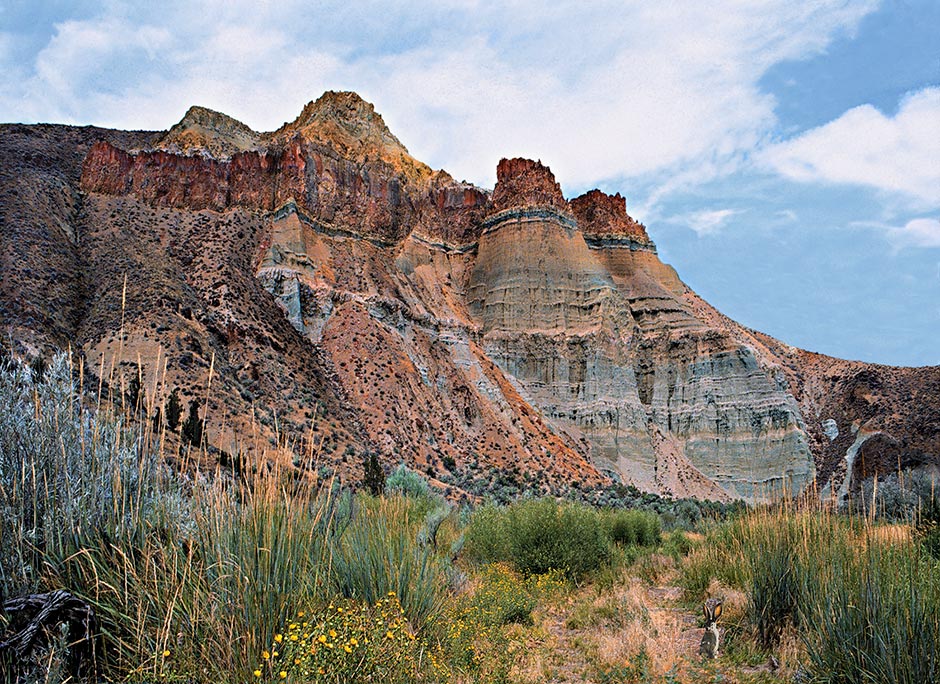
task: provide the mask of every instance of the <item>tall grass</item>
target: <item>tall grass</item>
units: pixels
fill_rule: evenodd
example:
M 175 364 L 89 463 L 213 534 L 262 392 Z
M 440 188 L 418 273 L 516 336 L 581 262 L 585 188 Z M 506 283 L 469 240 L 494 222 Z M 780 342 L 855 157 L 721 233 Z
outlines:
M 363 513 L 356 516 L 334 547 L 332 582 L 341 596 L 358 599 L 372 605 L 393 592 L 412 623 L 420 627 L 440 609 L 447 584 L 446 561 L 435 550 L 432 543 L 416 544 L 425 519 L 436 514 L 436 510 L 424 511 L 425 506 L 410 497 L 375 498 L 362 496 L 358 500 Z
M 681 575 L 690 599 L 699 600 L 714 578 L 748 593 L 747 617 L 757 640 L 766 650 L 775 650 L 784 634 L 790 633 L 802 643 L 806 670 L 814 681 L 831 683 L 940 681 L 940 567 L 905 526 L 883 527 L 866 518 L 840 515 L 821 509 L 783 507 L 754 510 L 738 519 L 713 529 L 704 545 L 692 553 Z
M 325 606 L 339 593 L 371 603 L 395 590 L 415 626 L 437 610 L 444 581 L 444 559 L 430 543 L 420 544 L 417 535 L 429 511 L 438 505 L 402 496 L 366 502 L 354 516 L 351 496 L 275 469 L 257 468 L 237 480 L 217 472 L 205 477 L 193 469 L 173 470 L 162 456 L 167 435 L 155 431 L 152 421 L 83 405 L 80 388 L 81 370 L 71 366 L 67 356 L 59 354 L 45 370 L 41 382 L 26 365 L 12 361 L 0 369 L 0 598 L 63 588 L 92 604 L 101 624 L 99 663 L 102 676 L 113 679 L 186 679 L 198 681 L 243 682 L 252 680 L 260 653 L 297 609 Z M 435 519 L 432 524 L 435 539 L 443 520 Z
M 82 375 L 63 353 L 55 357 L 39 379 L 33 370 L 14 360 L 0 370 L 0 538 L 4 552 L 0 561 L 0 593 L 4 598 L 63 586 L 89 599 L 95 606 L 109 640 L 105 658 L 121 660 L 129 649 L 152 656 L 156 648 L 152 638 L 143 646 L 125 620 L 135 573 L 144 573 L 155 557 L 153 539 L 187 539 L 193 530 L 189 500 L 184 491 L 187 483 L 168 469 L 152 447 L 149 426 L 131 430 L 120 417 L 89 409 L 82 403 L 76 385 Z M 177 558 L 166 564 L 161 550 L 159 564 L 178 571 Z
M 889 545 L 884 543 L 867 543 L 855 557 L 847 554 L 832 554 L 830 562 L 818 568 L 817 581 L 804 588 L 806 597 L 801 609 L 809 667 L 816 681 L 837 684 L 852 682 L 940 682 L 940 568 L 909 540 Z

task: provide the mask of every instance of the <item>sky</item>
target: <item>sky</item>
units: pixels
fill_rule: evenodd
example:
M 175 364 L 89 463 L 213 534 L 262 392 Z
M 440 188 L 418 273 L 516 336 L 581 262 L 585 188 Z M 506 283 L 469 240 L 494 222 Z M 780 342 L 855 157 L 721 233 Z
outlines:
M 153 3 L 112 0 L 4 0 L 0 6 L 0 121 L 86 124 L 129 129 L 167 130 L 194 103 L 227 113 L 259 131 L 274 130 L 326 90 L 353 90 L 374 104 L 396 136 L 422 161 L 490 189 L 499 158 L 523 155 L 550 165 L 568 198 L 595 187 L 627 196 L 628 213 L 645 223 L 662 256 L 696 292 L 737 321 L 799 347 L 845 358 L 897 365 L 940 365 L 940 3 L 935 0 L 725 0 L 581 2 L 402 2 L 221 0 Z

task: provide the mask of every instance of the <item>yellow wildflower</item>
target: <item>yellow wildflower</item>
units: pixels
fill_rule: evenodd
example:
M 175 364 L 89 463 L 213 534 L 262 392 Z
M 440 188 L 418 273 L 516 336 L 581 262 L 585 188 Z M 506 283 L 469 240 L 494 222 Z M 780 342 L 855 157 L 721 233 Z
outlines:
M 256 669 L 253 671 L 253 675 L 257 678 L 260 678 L 262 674 L 262 672 L 260 669 Z

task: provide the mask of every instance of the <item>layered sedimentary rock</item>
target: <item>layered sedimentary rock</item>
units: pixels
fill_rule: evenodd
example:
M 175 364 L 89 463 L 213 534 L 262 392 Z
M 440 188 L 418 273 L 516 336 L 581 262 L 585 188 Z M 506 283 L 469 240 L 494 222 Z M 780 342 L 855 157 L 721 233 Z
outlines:
M 937 463 L 940 445 L 940 369 L 889 369 L 805 353 L 731 322 L 695 295 L 659 257 L 646 228 L 628 215 L 624 198 L 594 190 L 568 202 L 548 167 L 526 159 L 501 160 L 492 193 L 456 180 L 415 160 L 370 105 L 351 93 L 327 93 L 276 132 L 257 133 L 222 114 L 195 107 L 167 133 L 129 133 L 61 127 L 6 127 L 0 137 L 3 246 L 2 321 L 30 351 L 49 343 L 80 348 L 100 374 L 113 365 L 119 374 L 139 360 L 158 400 L 175 384 L 195 399 L 212 377 L 208 436 L 226 455 L 258 448 L 306 468 L 327 466 L 355 480 L 363 451 L 376 451 L 388 467 L 406 461 L 454 496 L 492 482 L 518 490 L 557 491 L 618 481 L 665 494 L 714 498 L 759 498 L 803 487 L 815 477 L 831 491 L 848 489 L 853 477 Z
M 485 222 L 469 287 L 469 309 L 481 323 L 485 347 L 492 358 L 522 384 L 528 396 L 569 433 L 587 436 L 596 465 L 641 488 L 673 491 L 680 494 L 719 496 L 717 488 L 701 487 L 704 480 L 735 496 L 752 497 L 789 487 L 800 489 L 813 478 L 813 463 L 795 401 L 775 380 L 773 370 L 760 367 L 753 353 L 730 336 L 700 323 L 678 297 L 686 289 L 670 269 L 662 265 L 644 228 L 626 214 L 624 199 L 593 191 L 571 202 L 571 212 L 545 166 L 515 161 L 500 163 L 494 197 L 502 200 Z M 516 207 L 504 198 L 519 197 Z

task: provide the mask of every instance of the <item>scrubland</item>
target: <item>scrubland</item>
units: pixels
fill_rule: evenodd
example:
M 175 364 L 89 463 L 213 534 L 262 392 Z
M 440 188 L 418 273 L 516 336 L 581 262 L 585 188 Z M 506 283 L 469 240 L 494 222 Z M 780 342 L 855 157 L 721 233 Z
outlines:
M 64 589 L 93 607 L 97 622 L 90 638 L 53 625 L 25 656 L 1 645 L 4 682 L 60 682 L 79 680 L 149 682 L 922 682 L 940 681 L 940 502 L 928 483 L 893 482 L 842 511 L 805 501 L 726 511 L 699 519 L 662 518 L 652 505 L 641 511 L 546 498 L 458 507 L 434 493 L 420 475 L 400 466 L 374 494 L 350 491 L 338 479 L 238 460 L 239 468 L 204 470 L 190 445 L 147 412 L 111 399 L 90 407 L 81 371 L 61 354 L 45 369 L 5 358 L 0 365 L 0 599 Z M 723 600 L 719 658 L 707 661 L 697 653 L 702 631 L 701 604 L 707 597 Z M 90 642 L 94 659 L 79 664 L 69 657 Z M 16 629 L 2 614 L 0 643 Z

